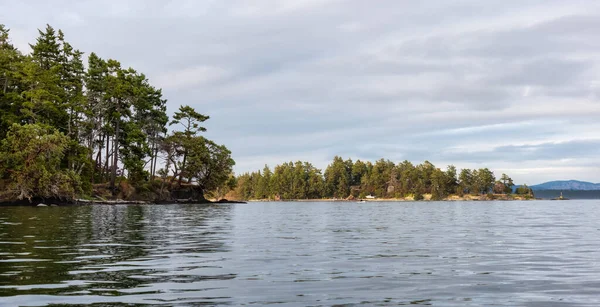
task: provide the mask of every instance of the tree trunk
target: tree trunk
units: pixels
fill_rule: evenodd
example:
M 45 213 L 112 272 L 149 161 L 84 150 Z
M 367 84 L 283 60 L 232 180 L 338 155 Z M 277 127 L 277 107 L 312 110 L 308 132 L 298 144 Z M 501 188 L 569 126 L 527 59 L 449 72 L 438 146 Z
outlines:
M 106 154 L 104 168 L 103 177 L 107 179 L 106 175 L 108 174 L 109 170 L 109 147 L 110 143 L 109 142 L 110 138 L 107 133 L 106 138 Z
M 99 149 L 96 155 L 95 163 L 94 166 L 92 174 L 92 183 L 94 183 L 94 175 L 98 169 L 102 170 L 101 163 L 102 159 L 101 152 L 102 154 L 102 149 L 100 145 L 99 148 Z M 104 142 L 103 138 L 102 140 L 101 138 L 101 144 L 105 143 Z M 92 150 L 94 148 L 93 144 L 92 146 Z
M 113 141 L 113 163 L 112 168 L 110 185 L 113 195 L 113 197 L 116 193 L 116 189 L 115 185 L 117 169 L 119 144 L 118 145 L 119 140 L 120 120 L 117 120 L 116 123 L 115 137 Z
M 179 174 L 178 184 L 181 188 L 182 179 L 184 170 L 185 170 L 187 154 L 188 153 L 184 152 L 182 164 L 181 170 Z
M 155 134 L 152 143 L 151 155 L 150 168 L 150 179 L 152 180 L 154 179 L 155 169 L 156 151 L 155 153 L 156 143 L 156 136 Z
M 158 148 L 155 148 L 154 151 L 154 162 L 152 174 L 152 178 L 154 178 L 156 173 L 156 166 L 158 158 L 158 152 L 159 152 Z

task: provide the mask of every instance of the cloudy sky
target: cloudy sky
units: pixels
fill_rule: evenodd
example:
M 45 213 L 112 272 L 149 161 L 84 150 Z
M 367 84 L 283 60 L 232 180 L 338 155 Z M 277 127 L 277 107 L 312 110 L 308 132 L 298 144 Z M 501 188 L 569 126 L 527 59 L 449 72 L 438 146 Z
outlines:
M 37 29 L 48 23 L 64 31 L 69 42 L 86 53 L 95 52 L 104 58 L 113 58 L 146 74 L 154 85 L 162 87 L 172 113 L 180 104 L 188 104 L 209 116 L 207 136 L 232 149 L 238 173 L 293 160 L 305 160 L 324 168 L 334 155 L 372 161 L 384 157 L 398 162 L 406 159 L 419 163 L 426 159 L 441 167 L 452 163 L 459 168 L 490 167 L 499 175 L 505 171 L 517 182 L 536 183 L 557 179 L 579 179 L 600 183 L 600 1 L 459 0 L 455 1 L 271 0 L 141 1 L 18 1 L 0 0 L 0 22 L 10 27 L 13 43 L 26 53 L 37 35 Z

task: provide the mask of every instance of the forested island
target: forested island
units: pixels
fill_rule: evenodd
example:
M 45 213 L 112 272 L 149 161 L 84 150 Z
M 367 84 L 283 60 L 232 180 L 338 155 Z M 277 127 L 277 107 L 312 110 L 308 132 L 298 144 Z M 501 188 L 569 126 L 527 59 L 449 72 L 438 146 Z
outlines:
M 232 169 L 234 162 L 228 149 L 200 135 L 206 130 L 201 124 L 210 118 L 187 106 L 181 106 L 171 119 L 167 116 L 166 101 L 160 89 L 153 86 L 145 75 L 112 59 L 103 59 L 95 53 L 90 53 L 84 66 L 83 53 L 68 43 L 63 32 L 48 25 L 42 30 L 34 43 L 30 44 L 31 52 L 26 55 L 12 46 L 7 26 L 0 26 L 0 203 L 9 203 L 50 201 L 55 202 L 72 202 L 76 199 L 100 200 L 121 199 L 157 202 L 184 199 L 192 201 L 204 201 L 204 195 L 232 183 Z
M 534 197 L 533 192 L 526 184 L 515 188 L 512 178 L 505 174 L 497 179 L 492 171 L 487 168 L 473 169 L 462 169 L 459 173 L 454 165 L 449 165 L 444 171 L 427 161 L 417 166 L 407 160 L 397 164 L 387 159 L 380 159 L 374 163 L 358 160 L 354 162 L 350 159 L 345 160 L 337 155 L 323 172 L 308 162 L 297 161 L 278 165 L 272 170 L 266 165 L 263 170 L 243 174 L 237 177 L 237 187 L 229 193 L 228 197 L 249 200 L 291 200 L 314 199 L 331 199 L 350 200 L 371 198 L 406 200 L 457 200 L 530 199 Z
M 0 203 L 7 204 L 50 202 L 54 203 L 139 201 L 155 203 L 166 202 L 205 202 L 207 198 L 249 200 L 352 199 L 363 199 L 368 197 L 420 200 L 424 199 L 439 200 L 458 198 L 497 199 L 532 198 L 532 192 L 527 186 L 519 187 L 514 194 L 512 179 L 504 173 L 497 181 L 493 172 L 486 168 L 457 170 L 452 164 L 443 171 L 427 161 L 416 166 L 407 160 L 398 164 L 382 159 L 373 163 L 335 157 L 324 172 L 307 162 L 291 162 L 278 165 L 272 170 L 266 166 L 263 170 L 234 176 L 232 169 L 235 163 L 228 149 L 202 136 L 205 129 L 201 124 L 210 118 L 183 104 L 170 119 L 167 113 L 167 102 L 160 89 L 153 86 L 145 75 L 112 59 L 103 59 L 92 51 L 84 64 L 84 54 L 66 41 L 64 33 L 47 25 L 31 45 L 31 52 L 25 55 L 11 44 L 8 27 L 0 26 Z

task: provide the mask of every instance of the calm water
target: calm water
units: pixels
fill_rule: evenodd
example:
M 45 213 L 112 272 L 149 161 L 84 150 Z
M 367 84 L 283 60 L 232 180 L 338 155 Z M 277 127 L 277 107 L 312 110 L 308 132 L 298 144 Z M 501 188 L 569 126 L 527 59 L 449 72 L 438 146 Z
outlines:
M 204 206 L 182 205 L 147 206 L 23 207 L 0 208 L 0 306 L 43 306 L 55 304 L 93 304 L 97 306 L 142 306 L 151 305 L 182 306 L 216 305 L 347 306 L 363 305 L 502 306 L 600 306 L 600 201 L 582 201 L 387 203 L 261 203 Z

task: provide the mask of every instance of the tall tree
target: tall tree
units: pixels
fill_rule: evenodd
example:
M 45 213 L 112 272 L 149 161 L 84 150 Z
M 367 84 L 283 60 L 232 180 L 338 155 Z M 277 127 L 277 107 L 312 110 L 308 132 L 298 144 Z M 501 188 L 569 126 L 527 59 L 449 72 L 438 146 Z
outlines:
M 102 150 L 109 147 L 104 142 L 108 142 L 108 137 L 109 133 L 104 121 L 110 116 L 107 113 L 107 78 L 108 70 L 107 63 L 94 53 L 91 53 L 88 59 L 88 67 L 85 78 L 85 86 L 87 90 L 85 103 L 83 109 L 83 120 L 81 124 L 81 137 L 88 148 L 89 160 L 92 161 L 94 166 L 92 170 L 91 177 L 92 182 L 95 182 L 95 175 L 97 171 L 103 169 Z M 94 158 L 94 152 L 97 156 Z
M 115 59 L 104 60 L 94 53 L 89 54 L 87 69 L 83 62 L 83 53 L 70 44 L 61 30 L 56 30 L 49 25 L 38 31 L 38 37 L 30 46 L 32 50 L 31 54 L 23 55 L 10 43 L 9 31 L 4 25 L 0 25 L 0 141 L 8 140 L 9 129 L 13 129 L 9 142 L 26 141 L 17 138 L 39 135 L 40 140 L 56 140 L 62 154 L 53 151 L 47 153 L 59 175 L 63 170 L 73 174 L 78 181 L 72 183 L 73 192 L 81 187 L 85 193 L 93 193 L 92 184 L 107 182 L 115 197 L 119 191 L 116 181 L 119 176 L 127 176 L 129 183 L 146 189 L 156 182 L 149 182 L 157 172 L 160 154 L 164 154 L 165 165 L 160 174 L 163 178 L 160 194 L 165 195 L 166 180 L 172 169 L 180 181 L 184 178 L 207 190 L 235 182 L 231 170 L 233 161 L 227 148 L 199 136 L 205 129 L 200 124 L 209 118 L 188 106 L 182 106 L 175 115 L 172 125 L 179 123 L 184 128 L 166 137 L 168 121 L 166 105 L 161 89 L 152 86 L 146 76 L 131 68 L 125 68 Z M 27 168 L 17 163 L 30 163 L 29 159 L 18 160 L 15 153 L 10 153 L 13 166 L 10 171 Z M 47 195 L 45 191 L 38 189 L 30 194 L 34 196 Z M 62 157 L 57 167 L 53 163 L 56 156 Z M 7 185 L 0 179 L 0 191 Z M 66 138 L 67 142 L 64 150 L 62 141 Z M 7 177 L 5 173 L 0 173 L 0 177 Z M 6 165 L 0 165 L 7 172 Z
M 119 159 L 119 151 L 122 140 L 122 131 L 124 123 L 131 117 L 131 108 L 134 95 L 133 90 L 133 78 L 136 72 L 131 68 L 125 70 L 121 68 L 121 64 L 117 61 L 112 59 L 107 61 L 107 87 L 105 96 L 107 104 L 108 116 L 107 123 L 111 126 L 113 134 L 111 143 L 112 149 L 112 163 L 110 181 L 110 187 L 114 195 L 116 192 L 116 181 Z
M 175 113 L 171 122 L 170 125 L 180 124 L 184 130 L 181 132 L 176 132 L 175 136 L 179 138 L 184 143 L 188 142 L 191 147 L 192 138 L 207 129 L 199 124 L 209 119 L 209 116 L 204 115 L 197 112 L 191 107 L 187 105 L 180 107 L 178 112 Z M 182 146 L 183 153 L 181 152 L 182 159 L 180 168 L 179 179 L 179 185 L 181 185 L 183 176 L 186 175 L 186 167 L 187 159 L 189 154 L 188 150 L 189 146 Z
M 473 172 L 469 169 L 462 169 L 459 176 L 459 191 L 459 195 L 462 195 L 462 193 L 471 193 L 476 192 L 478 191 L 473 191 L 472 188 L 474 184 Z
M 501 176 L 500 180 L 504 186 L 503 193 L 507 194 L 512 193 L 512 190 L 514 186 L 514 183 L 512 179 L 507 174 L 503 173 Z
M 19 71 L 23 64 L 23 55 L 11 44 L 9 36 L 9 30 L 4 25 L 0 24 L 0 139 L 4 138 L 9 128 L 14 123 L 18 123 L 22 120 L 20 112 L 22 101 L 22 97 L 20 92 Z
M 212 191 L 227 184 L 232 172 L 232 167 L 236 164 L 231 157 L 231 153 L 225 146 L 216 144 L 212 141 L 208 140 L 201 136 L 196 136 L 192 138 L 190 146 L 187 150 L 189 161 L 187 172 L 193 180 L 197 183 L 198 187 L 204 191 Z
M 64 105 L 62 82 L 60 73 L 62 68 L 59 61 L 60 53 L 60 45 L 56 32 L 49 24 L 44 31 L 39 30 L 39 36 L 34 44 L 30 44 L 32 51 L 31 55 L 25 58 L 19 73 L 20 81 L 24 84 L 25 89 L 22 93 L 24 100 L 21 112 L 28 123 L 34 123 L 47 124 L 57 128 L 60 132 L 67 132 L 68 124 L 68 118 L 66 109 Z
M 352 170 L 351 167 L 352 163 L 347 163 L 340 156 L 335 156 L 332 163 L 327 167 L 324 174 L 325 178 L 325 187 L 327 196 L 339 198 L 344 198 L 350 195 L 351 174 Z

